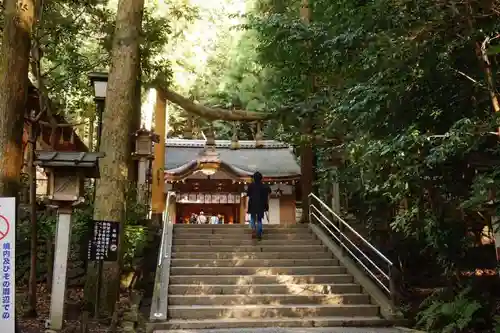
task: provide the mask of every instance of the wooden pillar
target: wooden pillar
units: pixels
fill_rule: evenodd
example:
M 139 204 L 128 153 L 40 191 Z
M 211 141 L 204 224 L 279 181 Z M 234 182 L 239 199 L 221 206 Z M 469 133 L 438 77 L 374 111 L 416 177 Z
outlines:
M 338 179 L 334 179 L 332 186 L 332 208 L 335 212 L 336 213 L 340 215 L 341 211 L 341 207 L 340 188 L 339 184 Z M 336 171 L 339 168 L 335 167 Z
M 58 218 L 56 227 L 55 244 L 56 248 L 55 251 L 54 262 L 52 288 L 50 311 L 50 328 L 53 330 L 58 331 L 63 328 L 64 316 L 64 310 L 66 290 L 67 263 L 70 246 L 71 230 L 71 219 L 72 211 L 71 206 L 67 207 L 62 206 L 58 210 Z
M 242 196 L 240 200 L 240 206 L 239 223 L 241 224 L 245 224 L 246 211 L 245 209 L 247 200 L 248 200 L 247 196 Z
M 174 191 L 169 193 L 171 194 L 167 195 L 168 199 L 167 206 L 166 208 L 168 213 L 169 223 L 177 223 L 177 218 L 176 203 L 177 199 Z
M 163 93 L 159 88 L 156 91 L 155 116 L 155 131 L 159 136 L 159 143 L 154 146 L 154 157 L 152 169 L 152 215 L 153 223 L 161 226 L 162 215 L 165 209 L 165 201 L 164 196 L 165 184 L 164 177 L 165 155 L 166 120 L 166 99 Z

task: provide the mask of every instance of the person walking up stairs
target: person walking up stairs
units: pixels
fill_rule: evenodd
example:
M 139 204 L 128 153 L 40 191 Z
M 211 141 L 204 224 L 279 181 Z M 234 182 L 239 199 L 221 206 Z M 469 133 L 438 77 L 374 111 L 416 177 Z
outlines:
M 262 221 L 264 214 L 269 208 L 269 197 L 271 193 L 271 188 L 267 185 L 262 183 L 262 179 L 263 177 L 261 173 L 257 171 L 252 176 L 253 181 L 248 187 L 247 191 L 248 203 L 247 212 L 250 216 L 250 225 L 252 229 L 252 238 L 262 239 L 262 234 L 263 230 Z

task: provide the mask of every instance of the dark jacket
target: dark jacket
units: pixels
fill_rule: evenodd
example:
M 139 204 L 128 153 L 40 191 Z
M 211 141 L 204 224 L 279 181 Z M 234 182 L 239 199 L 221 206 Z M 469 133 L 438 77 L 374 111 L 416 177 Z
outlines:
M 269 203 L 268 201 L 271 190 L 269 186 L 262 183 L 262 176 L 258 172 L 253 175 L 254 182 L 250 184 L 247 189 L 248 203 L 248 208 L 247 212 L 252 215 L 254 214 L 261 218 L 264 216 L 264 212 L 269 210 Z

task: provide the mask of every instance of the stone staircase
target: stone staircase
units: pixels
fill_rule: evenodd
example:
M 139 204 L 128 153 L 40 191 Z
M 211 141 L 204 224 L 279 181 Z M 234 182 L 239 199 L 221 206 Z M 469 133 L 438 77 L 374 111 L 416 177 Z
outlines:
M 380 309 L 346 271 L 306 225 L 265 225 L 262 241 L 252 240 L 249 228 L 245 225 L 174 225 L 168 291 L 168 321 L 154 323 L 153 330 L 181 329 L 282 327 L 384 326 L 389 323 L 380 316 Z

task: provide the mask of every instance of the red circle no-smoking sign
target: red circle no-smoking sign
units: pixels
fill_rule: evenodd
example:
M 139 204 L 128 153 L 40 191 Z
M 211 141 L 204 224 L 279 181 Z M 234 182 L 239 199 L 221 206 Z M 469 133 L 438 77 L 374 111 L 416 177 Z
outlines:
M 0 241 L 4 239 L 8 234 L 10 230 L 10 224 L 8 220 L 2 215 L 0 215 Z

